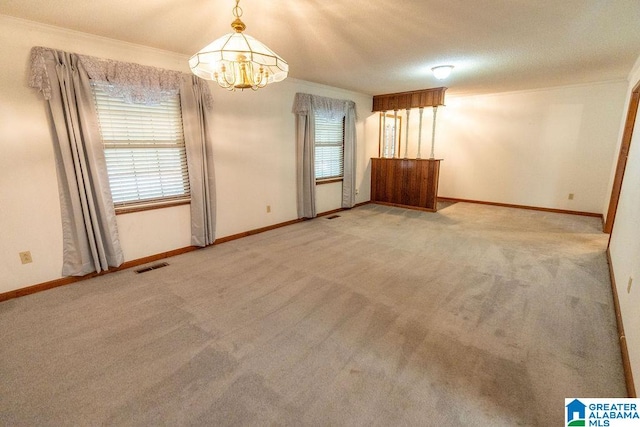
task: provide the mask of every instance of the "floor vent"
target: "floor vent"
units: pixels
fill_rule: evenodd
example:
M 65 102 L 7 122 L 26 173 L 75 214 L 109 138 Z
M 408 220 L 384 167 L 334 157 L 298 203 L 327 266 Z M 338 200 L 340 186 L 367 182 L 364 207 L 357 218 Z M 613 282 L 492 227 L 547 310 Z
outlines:
M 332 216 L 329 216 L 326 218 L 331 220 L 332 219 L 338 218 L 341 216 L 339 215 L 330 215 Z
M 142 269 L 135 270 L 136 273 L 142 273 L 161 268 L 170 265 L 166 262 L 161 262 L 163 263 L 158 263 L 153 265 L 141 268 Z

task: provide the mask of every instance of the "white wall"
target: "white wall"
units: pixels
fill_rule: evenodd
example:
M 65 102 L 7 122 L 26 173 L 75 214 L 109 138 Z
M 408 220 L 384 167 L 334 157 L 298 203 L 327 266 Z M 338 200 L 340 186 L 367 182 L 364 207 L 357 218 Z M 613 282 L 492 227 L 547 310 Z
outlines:
M 295 125 L 292 104 L 296 92 L 301 92 L 355 101 L 358 117 L 356 128 L 358 145 L 357 172 L 358 203 L 369 200 L 370 181 L 367 168 L 370 146 L 377 147 L 377 129 L 370 126 L 372 97 L 290 78 L 278 84 L 260 91 L 230 92 L 218 89 L 214 93 L 216 102 L 214 108 L 214 148 L 218 207 L 217 236 L 222 237 L 296 218 Z M 316 203 L 318 213 L 339 208 L 341 203 L 341 183 L 317 185 Z M 271 213 L 265 212 L 268 204 L 271 208 Z
M 614 82 L 504 94 L 460 97 L 447 95 L 447 107 L 439 108 L 435 155 L 443 159 L 439 195 L 462 198 L 601 213 L 608 191 L 607 184 L 614 159 L 627 84 Z M 38 45 L 188 72 L 186 56 L 0 16 L 0 41 L 3 47 L 0 76 L 0 293 L 59 278 L 62 260 L 59 205 L 51 137 L 44 102 L 38 93 L 26 85 L 30 47 Z M 212 86 L 215 101 L 213 117 L 217 188 L 217 238 L 295 219 L 295 123 L 291 110 L 294 93 L 304 92 L 356 101 L 358 114 L 357 202 L 370 200 L 369 159 L 378 155 L 378 115 L 370 113 L 372 97 L 290 78 L 285 81 L 256 92 L 231 93 Z M 117 216 L 125 258 L 131 260 L 189 245 L 189 207 L 182 206 Z M 340 207 L 340 184 L 318 186 L 317 205 L 320 212 Z M 426 111 L 423 132 L 423 158 L 429 154 L 432 112 Z M 414 157 L 417 138 L 417 113 L 412 114 L 409 157 Z M 17 252 L 31 250 L 35 262 L 21 266 Z M 573 201 L 566 200 L 569 192 L 576 194 Z
M 610 251 L 614 274 L 617 283 L 619 300 L 636 390 L 640 392 L 640 313 L 638 309 L 640 305 L 640 185 L 640 120 L 637 116 L 629 153 L 617 212 L 610 242 Z M 640 56 L 629 78 L 629 84 L 627 90 L 628 96 L 640 79 Z M 634 279 L 629 293 L 628 291 L 628 279 Z
M 601 213 L 604 200 L 608 197 L 611 163 L 614 158 L 627 85 L 626 81 L 604 83 L 489 95 L 460 97 L 447 95 L 446 106 L 438 108 L 437 119 L 435 157 L 444 159 L 441 165 L 439 196 L 596 213 Z M 421 155 L 424 159 L 430 155 L 432 112 L 430 108 L 424 111 Z M 417 151 L 418 113 L 415 109 L 410 115 L 409 140 L 409 157 L 414 157 Z M 405 146 L 406 122 L 403 118 L 402 145 Z M 568 200 L 569 192 L 574 194 L 574 200 Z M 404 156 L 404 147 L 400 154 Z
M 0 15 L 0 44 L 3 48 L 0 70 L 0 229 L 0 293 L 60 278 L 62 259 L 62 240 L 57 185 L 51 137 L 44 101 L 39 93 L 28 87 L 29 52 L 32 46 L 43 46 L 102 57 L 189 72 L 185 56 L 29 22 Z M 295 185 L 295 122 L 291 109 L 295 92 L 304 92 L 356 101 L 359 118 L 357 125 L 358 151 L 358 202 L 369 201 L 368 159 L 373 146 L 377 151 L 377 128 L 370 125 L 371 96 L 364 95 L 291 79 L 255 92 L 232 93 L 212 86 L 214 98 L 213 130 L 217 191 L 217 238 L 290 220 L 296 218 Z M 118 216 L 119 233 L 126 261 L 188 246 L 190 242 L 188 205 Z M 319 211 L 340 208 L 340 185 L 326 185 L 318 192 Z M 22 265 L 17 252 L 31 250 L 34 263 Z M 271 206 L 271 213 L 266 213 L 266 204 Z

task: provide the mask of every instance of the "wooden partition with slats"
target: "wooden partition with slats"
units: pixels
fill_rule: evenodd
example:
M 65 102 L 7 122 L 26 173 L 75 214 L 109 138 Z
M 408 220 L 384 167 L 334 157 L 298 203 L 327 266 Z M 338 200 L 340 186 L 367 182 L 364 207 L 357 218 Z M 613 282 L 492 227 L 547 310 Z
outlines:
M 440 159 L 434 159 L 433 148 L 433 139 L 435 135 L 435 114 L 438 107 L 444 105 L 446 87 L 413 91 L 380 95 L 373 96 L 373 111 L 381 112 L 381 144 L 380 153 L 382 153 L 383 138 L 382 133 L 384 119 L 388 111 L 394 111 L 394 130 L 396 128 L 399 110 L 406 110 L 407 129 L 405 146 L 405 157 L 400 159 L 400 149 L 393 149 L 394 158 L 373 158 L 371 170 L 371 202 L 386 204 L 434 212 L 437 210 L 437 199 Z M 409 119 L 409 113 L 411 109 L 419 109 L 419 120 L 420 132 L 418 136 L 418 158 L 420 153 L 422 126 L 422 112 L 425 107 L 433 107 L 434 115 L 431 152 L 430 158 L 426 159 L 417 158 L 411 159 L 407 158 Z M 397 147 L 401 146 L 398 140 Z M 397 139 L 394 137 L 394 145 Z
M 385 158 L 373 158 L 371 172 L 371 202 L 385 204 L 433 212 L 437 211 L 437 199 L 440 159 L 407 159 Z

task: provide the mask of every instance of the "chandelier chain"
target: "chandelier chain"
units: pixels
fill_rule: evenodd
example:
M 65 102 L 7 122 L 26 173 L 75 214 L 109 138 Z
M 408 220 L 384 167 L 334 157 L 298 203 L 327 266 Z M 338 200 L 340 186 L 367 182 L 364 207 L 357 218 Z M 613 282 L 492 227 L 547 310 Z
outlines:
M 239 6 L 239 0 L 236 0 L 236 5 L 233 9 L 233 14 L 236 18 L 240 18 L 242 16 L 243 12 L 241 8 Z

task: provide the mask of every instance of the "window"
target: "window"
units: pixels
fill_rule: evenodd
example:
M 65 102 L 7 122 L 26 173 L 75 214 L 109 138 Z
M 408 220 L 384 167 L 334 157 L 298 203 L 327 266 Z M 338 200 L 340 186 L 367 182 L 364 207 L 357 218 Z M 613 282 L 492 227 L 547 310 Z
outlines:
M 134 104 L 126 103 L 123 99 L 109 95 L 104 83 L 92 83 L 97 109 L 112 197 L 117 213 L 132 208 L 156 207 L 189 200 L 190 192 L 179 94 L 156 105 Z
M 316 181 L 329 180 L 343 177 L 344 139 L 344 118 L 330 119 L 317 115 L 315 117 L 315 173 Z

